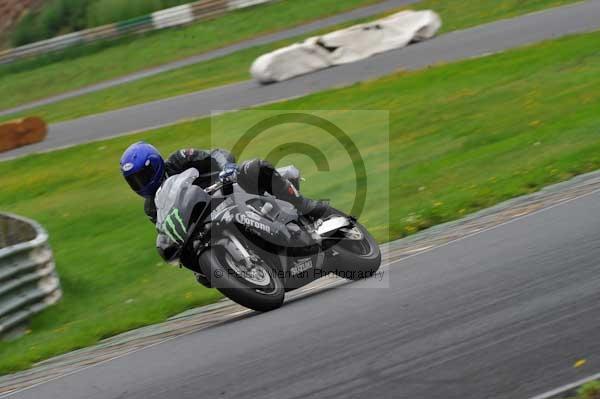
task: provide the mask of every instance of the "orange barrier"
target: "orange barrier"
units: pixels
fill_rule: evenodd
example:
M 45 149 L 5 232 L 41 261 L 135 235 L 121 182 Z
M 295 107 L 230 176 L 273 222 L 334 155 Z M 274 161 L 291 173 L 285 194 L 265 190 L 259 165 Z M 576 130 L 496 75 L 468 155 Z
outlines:
M 47 134 L 47 124 L 40 117 L 28 117 L 26 118 L 7 122 L 0 125 L 0 152 L 3 152 L 23 146 L 39 142 L 44 140 Z

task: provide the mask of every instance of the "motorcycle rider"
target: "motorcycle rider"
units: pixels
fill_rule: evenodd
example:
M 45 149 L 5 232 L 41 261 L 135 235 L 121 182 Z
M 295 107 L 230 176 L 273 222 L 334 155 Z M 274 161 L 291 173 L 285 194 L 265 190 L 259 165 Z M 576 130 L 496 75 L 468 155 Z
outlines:
M 201 176 L 193 183 L 205 188 L 213 184 L 219 179 L 237 179 L 237 183 L 246 191 L 252 194 L 261 195 L 268 193 L 295 206 L 299 213 L 311 219 L 317 219 L 327 214 L 330 210 L 329 205 L 325 202 L 313 200 L 303 197 L 289 181 L 280 175 L 277 171 L 268 161 L 257 159 L 244 162 L 239 168 L 236 162 L 235 157 L 226 150 L 216 149 L 211 151 L 195 149 L 182 149 L 172 153 L 166 161 L 155 147 L 145 142 L 137 142 L 128 147 L 123 154 L 120 161 L 121 173 L 134 192 L 145 198 L 144 211 L 152 222 L 156 223 L 156 210 L 154 199 L 156 192 L 166 178 L 181 173 L 190 168 L 196 168 Z

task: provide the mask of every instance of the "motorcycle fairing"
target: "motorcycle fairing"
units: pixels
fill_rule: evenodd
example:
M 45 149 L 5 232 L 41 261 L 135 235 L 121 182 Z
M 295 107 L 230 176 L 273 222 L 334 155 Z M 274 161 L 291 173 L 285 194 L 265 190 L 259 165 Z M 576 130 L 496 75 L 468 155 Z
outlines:
M 195 168 L 190 168 L 180 174 L 168 178 L 159 189 L 155 197 L 155 203 L 157 210 L 157 219 L 156 226 L 158 231 L 166 236 L 172 241 L 180 245 L 184 243 L 188 234 L 188 228 L 194 221 L 191 217 L 197 218 L 202 211 L 206 208 L 210 201 L 210 197 L 205 190 L 198 186 L 192 184 L 199 177 L 199 173 Z

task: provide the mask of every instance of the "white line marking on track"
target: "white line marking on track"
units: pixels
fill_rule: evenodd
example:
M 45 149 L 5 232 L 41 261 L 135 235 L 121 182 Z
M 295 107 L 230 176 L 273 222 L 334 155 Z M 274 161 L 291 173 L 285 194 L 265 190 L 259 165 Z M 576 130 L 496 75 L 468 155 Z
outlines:
M 569 391 L 589 382 L 600 379 L 600 373 L 598 373 L 570 384 L 564 385 L 551 391 L 545 393 L 531 398 L 532 399 L 548 399 L 555 396 L 565 392 Z

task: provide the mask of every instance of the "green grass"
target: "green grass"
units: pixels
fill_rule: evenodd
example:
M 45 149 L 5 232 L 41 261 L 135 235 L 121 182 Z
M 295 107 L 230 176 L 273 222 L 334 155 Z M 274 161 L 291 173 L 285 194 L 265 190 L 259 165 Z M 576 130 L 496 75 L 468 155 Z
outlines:
M 282 0 L 276 2 L 231 12 L 213 20 L 203 21 L 184 27 L 159 31 L 115 41 L 113 45 L 102 43 L 70 49 L 63 54 L 42 57 L 38 60 L 27 60 L 14 64 L 0 66 L 0 91 L 11 94 L 0 98 L 0 109 L 4 109 L 114 78 L 179 59 L 198 54 L 254 37 L 286 28 L 376 2 L 378 0 L 312 0 L 308 2 L 302 2 L 295 0 Z
M 501 19 L 509 18 L 549 8 L 578 2 L 583 0 L 502 0 L 498 1 L 490 0 L 469 0 L 460 2 L 443 0 L 424 0 L 412 9 L 432 9 L 439 13 L 442 17 L 444 24 L 441 30 L 442 33 L 480 24 L 488 23 Z
M 315 34 L 316 33 L 267 45 L 254 47 L 231 55 L 176 70 L 115 87 L 2 118 L 0 120 L 7 120 L 34 114 L 42 117 L 51 122 L 69 120 L 88 115 L 112 110 L 231 83 L 249 79 L 249 65 L 260 55 Z M 465 28 L 497 19 L 512 16 L 547 7 L 561 5 L 569 2 L 569 0 L 547 0 L 529 1 L 524 4 L 518 1 L 476 0 L 465 0 L 459 4 L 451 0 L 428 0 L 412 7 L 418 9 L 434 9 L 440 12 L 445 23 L 444 27 L 445 31 Z M 358 20 L 338 26 L 339 27 L 366 21 Z M 322 33 L 327 31 L 315 32 Z
M 112 23 L 119 22 L 149 14 L 155 11 L 177 6 L 189 2 L 189 0 L 130 0 L 126 1 L 116 0 L 49 0 L 40 8 L 29 9 L 8 34 L 13 46 L 19 46 L 54 37 L 59 35 Z
M 362 151 L 375 174 L 369 180 L 370 202 L 361 218 L 380 241 L 402 237 L 427 227 L 454 219 L 512 197 L 536 191 L 542 187 L 600 167 L 600 33 L 569 37 L 493 56 L 393 76 L 259 108 L 263 110 L 390 110 L 390 161 L 384 156 L 386 143 L 374 139 L 372 133 L 383 129 L 381 121 L 345 111 L 341 122 Z M 168 315 L 215 299 L 217 294 L 194 284 L 191 274 L 163 264 L 153 249 L 154 230 L 144 217 L 141 200 L 131 193 L 118 172 L 118 160 L 123 149 L 134 140 L 147 139 L 166 153 L 181 147 L 206 147 L 210 145 L 209 127 L 225 124 L 231 132 L 243 131 L 249 118 L 244 114 L 230 113 L 211 121 L 204 119 L 157 130 L 0 163 L 1 184 L 0 208 L 37 219 L 48 229 L 65 293 L 62 303 L 34 318 L 30 334 L 16 341 L 0 344 L 0 373 L 24 368 L 36 361 L 97 342 L 101 338 L 142 325 L 164 320 Z M 315 132 L 293 124 L 279 130 L 281 140 L 307 142 L 321 146 L 331 161 L 332 173 L 318 172 L 305 156 L 293 156 L 284 160 L 298 163 L 307 178 L 302 190 L 311 197 L 331 198 L 334 206 L 347 210 L 353 198 L 353 174 L 338 163 L 339 151 L 329 155 L 327 141 L 312 138 Z M 245 157 L 265 156 L 276 142 L 268 137 L 254 142 Z M 390 207 L 377 205 L 389 188 Z M 227 145 L 234 137 L 219 135 Z
M 577 392 L 577 396 L 571 399 L 600 399 L 600 381 L 592 381 L 580 387 Z

